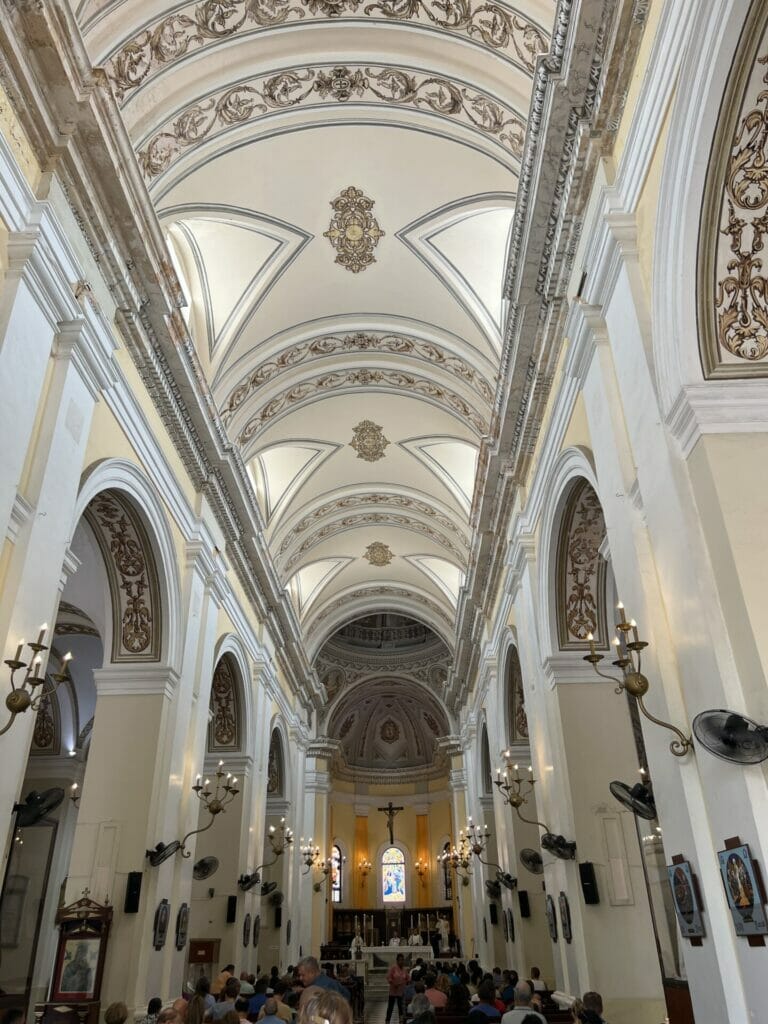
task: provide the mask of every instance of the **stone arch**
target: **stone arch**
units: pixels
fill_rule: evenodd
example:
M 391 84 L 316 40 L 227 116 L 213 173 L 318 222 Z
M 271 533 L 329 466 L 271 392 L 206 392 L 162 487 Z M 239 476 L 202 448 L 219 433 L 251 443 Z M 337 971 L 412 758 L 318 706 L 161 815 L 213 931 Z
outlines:
M 690 16 L 686 36 L 694 44 L 687 47 L 677 79 L 671 112 L 658 202 L 654 250 L 652 300 L 652 333 L 656 383 L 664 416 L 684 427 L 683 418 L 690 405 L 682 396 L 688 386 L 701 387 L 703 375 L 699 318 L 700 293 L 696 283 L 705 267 L 689 256 L 699 250 L 710 157 L 716 144 L 721 114 L 728 121 L 727 96 L 735 57 L 748 39 L 759 44 L 759 3 L 754 3 L 745 23 L 744 5 L 715 0 L 705 8 L 698 7 Z M 732 422 L 735 415 L 764 421 L 764 412 L 744 382 L 732 382 L 733 401 L 727 401 L 727 387 L 720 385 L 720 404 L 707 403 L 707 422 L 722 418 Z M 730 110 L 732 126 L 737 122 L 736 112 Z M 732 139 L 725 130 L 722 137 L 728 144 Z M 738 402 L 739 414 L 734 413 L 734 402 Z M 748 413 L 744 407 L 752 399 Z
M 177 668 L 181 649 L 181 596 L 176 555 L 167 515 L 154 487 L 137 466 L 122 459 L 110 459 L 94 464 L 84 474 L 73 517 L 72 534 L 83 516 L 94 534 L 105 561 L 113 607 L 111 660 L 119 662 L 162 662 Z

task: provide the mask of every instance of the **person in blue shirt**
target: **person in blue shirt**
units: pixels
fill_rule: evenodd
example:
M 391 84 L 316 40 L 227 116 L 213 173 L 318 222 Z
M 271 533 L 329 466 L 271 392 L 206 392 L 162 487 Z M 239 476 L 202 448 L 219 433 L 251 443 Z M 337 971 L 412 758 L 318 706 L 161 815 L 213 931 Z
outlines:
M 314 956 L 308 956 L 299 961 L 297 968 L 299 979 L 305 989 L 313 986 L 331 990 L 341 995 L 349 1002 L 351 998 L 349 990 L 335 979 L 322 972 L 318 961 Z
M 264 977 L 257 980 L 254 986 L 254 995 L 250 998 L 248 1006 L 248 1016 L 249 1020 L 256 1020 L 260 1011 L 264 1005 L 267 999 L 266 992 L 268 985 L 268 979 Z

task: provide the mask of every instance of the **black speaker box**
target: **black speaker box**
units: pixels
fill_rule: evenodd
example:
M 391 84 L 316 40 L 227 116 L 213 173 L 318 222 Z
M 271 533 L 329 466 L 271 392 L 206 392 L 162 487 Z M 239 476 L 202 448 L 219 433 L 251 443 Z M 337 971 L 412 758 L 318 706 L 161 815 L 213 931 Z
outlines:
M 531 916 L 528 892 L 525 890 L 518 890 L 518 895 L 520 910 L 520 914 L 522 918 L 528 918 Z
M 237 911 L 237 898 L 234 894 L 227 898 L 227 902 L 226 923 L 233 923 L 236 921 Z
M 497 905 L 494 903 L 489 903 L 489 913 L 490 921 L 492 925 L 498 925 L 498 916 Z
M 275 910 L 274 927 L 277 929 L 281 928 L 282 922 L 282 908 L 278 906 Z
M 139 908 L 142 878 L 142 872 L 138 871 L 134 872 L 129 872 L 127 876 L 127 882 L 124 906 L 124 913 L 137 913 Z
M 581 886 L 585 904 L 598 904 L 600 900 L 598 891 L 594 866 L 593 862 L 583 862 L 578 864 Z

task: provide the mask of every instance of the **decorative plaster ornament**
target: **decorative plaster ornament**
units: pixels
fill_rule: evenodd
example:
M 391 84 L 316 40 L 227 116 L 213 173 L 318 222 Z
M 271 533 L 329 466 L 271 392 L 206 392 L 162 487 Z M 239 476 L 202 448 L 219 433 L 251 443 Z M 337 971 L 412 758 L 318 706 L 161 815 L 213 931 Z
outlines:
M 381 567 L 389 564 L 394 556 L 388 545 L 381 542 L 373 542 L 367 546 L 364 556 L 371 565 Z
M 353 438 L 349 446 L 356 450 L 358 458 L 368 462 L 375 462 L 384 457 L 386 448 L 391 442 L 384 436 L 382 427 L 366 419 L 353 428 Z
M 348 186 L 331 204 L 334 214 L 328 230 L 324 234 L 337 252 L 335 262 L 352 273 L 359 273 L 376 261 L 372 252 L 384 235 L 372 213 L 374 201 L 366 197 L 363 192 L 353 186 Z

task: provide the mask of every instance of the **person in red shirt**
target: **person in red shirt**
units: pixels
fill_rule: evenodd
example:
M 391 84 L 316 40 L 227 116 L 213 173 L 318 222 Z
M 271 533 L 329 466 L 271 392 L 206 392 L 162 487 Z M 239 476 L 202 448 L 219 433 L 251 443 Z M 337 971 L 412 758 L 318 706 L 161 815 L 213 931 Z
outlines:
M 404 1018 L 404 994 L 406 985 L 409 980 L 409 973 L 404 966 L 404 954 L 398 954 L 395 963 L 390 966 L 386 977 L 389 988 L 389 993 L 386 1017 L 386 1024 L 390 1024 L 393 1008 L 397 1003 L 399 1024 L 403 1024 Z

